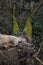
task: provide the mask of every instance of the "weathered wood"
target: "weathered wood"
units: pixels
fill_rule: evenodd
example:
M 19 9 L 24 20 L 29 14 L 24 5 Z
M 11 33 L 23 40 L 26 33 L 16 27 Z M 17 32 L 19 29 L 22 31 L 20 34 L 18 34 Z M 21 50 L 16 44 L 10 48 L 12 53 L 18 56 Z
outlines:
M 24 38 L 19 37 L 15 36 L 7 35 L 0 34 L 0 46 L 2 44 L 6 44 L 10 42 L 11 42 L 15 45 L 17 45 L 20 41 L 24 41 L 25 43 L 26 39 Z
M 0 34 L 0 65 L 18 65 L 25 64 L 26 61 L 26 65 L 29 65 L 27 64 L 31 65 L 30 64 L 33 65 L 34 65 L 34 59 L 32 58 L 38 59 L 36 60 L 40 61 L 40 63 L 42 63 L 41 60 L 38 60 L 40 59 L 35 57 L 37 57 L 37 53 L 35 52 L 34 45 L 32 45 L 32 44 L 27 42 L 25 38 L 15 36 L 7 35 Z M 31 63 L 30 61 L 31 59 Z M 21 62 L 20 63 L 20 61 L 21 61 Z
M 3 34 L 0 34 L 0 65 L 6 65 L 7 64 L 7 65 L 19 65 L 19 63 L 20 61 L 19 61 L 19 58 L 21 59 L 20 57 L 21 57 L 21 55 L 24 56 L 25 54 L 24 53 L 25 53 L 25 50 L 27 54 L 29 50 L 30 54 L 34 51 L 30 52 L 30 50 L 33 50 L 33 49 L 30 49 L 31 48 L 31 44 L 30 43 L 27 46 L 26 39 L 21 37 L 17 37 L 17 36 L 11 36 L 11 35 L 3 35 Z M 27 49 L 27 52 L 25 48 L 28 48 L 29 45 L 29 49 Z M 19 52 L 24 51 L 22 53 Z M 19 57 L 19 53 L 20 53 L 20 57 Z M 23 63 L 24 63 L 24 60 Z M 25 45 L 26 44 L 26 45 Z M 26 55 L 27 56 L 27 55 Z M 22 58 L 23 58 L 23 57 Z
M 25 40 L 26 39 L 15 36 L 7 35 L 0 34 L 0 62 L 1 64 L 0 65 L 4 65 L 3 64 L 5 65 L 9 63 L 9 65 L 11 64 L 14 65 L 19 65 L 17 64 L 18 62 L 18 47 L 16 47 L 20 41 L 26 42 L 25 41 Z

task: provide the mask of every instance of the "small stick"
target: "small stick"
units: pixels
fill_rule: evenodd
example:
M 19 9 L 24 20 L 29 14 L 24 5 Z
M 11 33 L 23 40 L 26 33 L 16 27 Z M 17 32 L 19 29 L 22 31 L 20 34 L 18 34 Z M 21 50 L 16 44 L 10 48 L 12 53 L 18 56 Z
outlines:
M 43 63 L 43 61 L 42 61 L 37 57 L 34 58 L 41 63 L 42 65 Z

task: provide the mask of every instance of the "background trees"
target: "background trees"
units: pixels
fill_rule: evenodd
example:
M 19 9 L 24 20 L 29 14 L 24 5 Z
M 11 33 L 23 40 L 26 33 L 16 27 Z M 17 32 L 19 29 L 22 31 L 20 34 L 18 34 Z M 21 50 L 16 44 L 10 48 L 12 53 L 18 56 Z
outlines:
M 13 5 L 12 0 L 3 0 L 5 1 L 1 0 L 0 1 L 0 32 L 6 34 L 12 34 L 13 21 Z

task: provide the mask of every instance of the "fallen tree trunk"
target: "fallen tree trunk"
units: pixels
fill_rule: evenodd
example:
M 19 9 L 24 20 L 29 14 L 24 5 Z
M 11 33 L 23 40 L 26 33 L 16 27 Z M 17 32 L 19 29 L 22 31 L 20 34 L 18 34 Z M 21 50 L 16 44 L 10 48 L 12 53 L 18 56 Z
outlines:
M 37 54 L 36 51 L 35 51 L 34 46 L 31 43 L 28 43 L 25 38 L 17 37 L 17 36 L 11 36 L 11 35 L 3 35 L 3 34 L 0 34 L 0 65 L 34 65 L 34 58 L 36 58 L 37 60 L 40 61 L 41 64 L 41 62 L 39 58 L 36 58 L 36 55 Z M 36 54 L 35 54 L 36 53 Z M 35 55 L 34 54 L 35 54 Z
M 5 64 L 12 65 L 18 65 L 18 46 L 17 48 L 18 43 L 22 41 L 22 42 L 26 42 L 25 38 L 18 37 L 16 36 L 6 35 L 0 34 L 0 65 L 7 65 Z
M 20 41 L 25 41 L 25 39 L 24 38 L 21 38 L 16 36 L 11 36 L 11 35 L 3 35 L 3 34 L 0 34 L 0 63 L 3 65 L 3 63 L 5 63 L 5 65 L 6 65 L 7 62 L 9 63 L 10 62 L 11 64 L 10 65 L 12 64 L 13 61 L 14 65 L 15 65 L 15 63 L 17 64 L 18 61 L 17 60 L 18 57 L 17 57 L 17 47 L 16 47 Z M 12 60 L 12 61 L 11 60 Z M 15 62 L 16 61 L 16 62 Z
M 0 34 L 0 45 L 6 43 L 6 44 L 10 42 L 13 42 L 14 45 L 17 45 L 20 41 L 24 41 L 25 43 L 26 39 L 24 38 L 19 37 L 15 36 L 7 35 Z
M 24 65 L 26 61 L 27 64 L 26 65 L 28 64 L 27 59 L 29 58 L 22 60 L 24 61 L 20 60 L 26 57 L 32 55 L 30 54 L 34 52 L 33 48 L 31 48 L 31 44 L 26 42 L 26 39 L 24 38 L 15 36 L 7 35 L 0 34 L 0 65 L 19 65 L 23 64 Z M 22 57 L 21 58 L 21 56 L 22 56 Z

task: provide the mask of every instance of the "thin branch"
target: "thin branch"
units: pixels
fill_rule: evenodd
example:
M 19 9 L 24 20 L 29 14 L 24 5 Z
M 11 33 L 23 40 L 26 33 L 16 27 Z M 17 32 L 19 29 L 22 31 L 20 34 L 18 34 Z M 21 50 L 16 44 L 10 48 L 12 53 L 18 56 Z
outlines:
M 43 60 L 42 62 L 38 57 L 33 57 L 42 64 L 43 64 Z
M 39 54 L 42 48 L 41 46 L 38 50 L 37 55 Z

